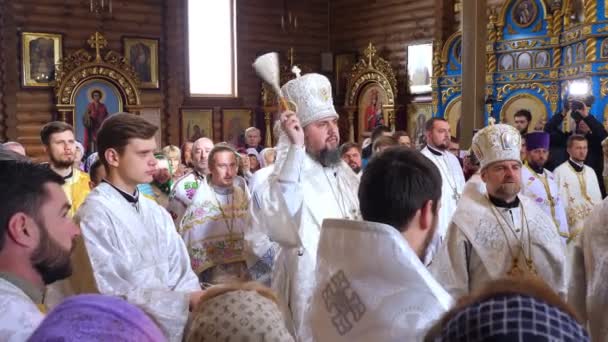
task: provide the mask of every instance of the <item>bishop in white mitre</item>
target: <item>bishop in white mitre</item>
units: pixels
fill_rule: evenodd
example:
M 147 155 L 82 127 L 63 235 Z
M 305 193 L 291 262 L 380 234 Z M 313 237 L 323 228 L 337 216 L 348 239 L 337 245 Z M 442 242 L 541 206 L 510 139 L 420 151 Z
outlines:
M 274 256 L 274 252 L 268 239 L 262 234 L 255 234 L 252 230 L 252 222 L 249 208 L 250 200 L 249 192 L 235 183 L 238 166 L 238 153 L 228 145 L 218 144 L 209 152 L 209 168 L 210 172 L 205 181 L 201 182 L 191 204 L 187 209 L 179 226 L 179 231 L 187 247 L 193 269 L 198 276 L 201 283 L 210 285 L 230 282 L 255 280 L 269 284 L 270 273 Z M 256 251 L 260 256 L 256 257 Z
M 520 156 L 521 136 L 516 129 L 509 125 L 499 124 L 489 126 L 481 130 L 474 136 L 472 148 L 481 163 L 481 176 L 486 185 L 486 193 L 470 193 L 461 200 L 451 222 L 446 240 L 431 266 L 432 272 L 436 278 L 453 297 L 457 298 L 482 288 L 488 281 L 507 276 L 519 276 L 527 274 L 534 274 L 540 277 L 555 291 L 563 297 L 566 293 L 566 281 L 565 248 L 553 220 L 528 197 L 521 195 L 521 161 Z
M 422 262 L 432 238 L 437 223 L 438 203 L 441 196 L 441 177 L 433 163 L 416 151 L 406 148 L 399 148 L 386 151 L 371 160 L 362 176 L 359 194 L 362 215 L 365 221 L 326 219 L 323 224 L 317 257 L 316 286 L 309 316 L 316 341 L 354 342 L 359 341 L 422 341 L 428 329 L 452 304 L 452 298 L 433 277 Z
M 256 225 L 269 231 L 269 237 L 280 245 L 274 264 L 272 278 L 272 288 L 279 296 L 288 325 L 293 331 L 298 341 L 312 341 L 312 334 L 309 323 L 305 321 L 305 311 L 309 307 L 315 282 L 314 273 L 317 250 L 323 220 L 327 218 L 359 219 L 359 208 L 357 194 L 359 179 L 339 157 L 339 142 L 338 115 L 333 105 L 330 81 L 325 76 L 317 74 L 308 74 L 290 81 L 282 87 L 282 93 L 297 109 L 295 114 L 289 111 L 282 114 L 281 119 L 283 133 L 279 139 L 274 172 L 257 191 L 256 202 Z
M 569 237 L 568 223 L 565 211 L 554 175 L 548 170 L 544 168 L 549 156 L 550 136 L 547 132 L 530 132 L 525 136 L 526 142 L 526 162 L 522 170 L 522 194 L 530 198 L 542 209 L 549 215 L 558 229 L 558 232 L 566 244 Z
M 572 272 L 568 294 L 569 304 L 573 306 L 588 328 L 593 341 L 608 341 L 608 316 L 605 311 L 608 304 L 608 266 L 608 198 L 601 203 L 597 205 L 585 222 L 585 229 L 579 234 L 574 243 L 571 268 Z
M 441 173 L 442 181 L 442 193 L 441 204 L 438 227 L 432 244 L 424 262 L 428 264 L 439 249 L 446 235 L 450 220 L 456 209 L 458 202 L 464 191 L 465 181 L 463 170 L 458 160 L 453 154 L 448 151 L 451 137 L 449 123 L 444 118 L 432 118 L 426 124 L 426 137 L 427 145 L 421 150 L 422 154 L 431 160 L 436 166 Z
M 573 135 L 569 137 L 567 144 L 567 151 L 569 155 L 569 159 L 554 170 L 554 174 L 559 187 L 560 195 L 564 203 L 570 234 L 570 241 L 574 240 L 584 227 L 584 221 L 592 211 L 595 205 L 599 204 L 602 199 L 597 176 L 592 168 L 584 164 L 588 151 L 588 143 L 585 137 L 581 135 Z

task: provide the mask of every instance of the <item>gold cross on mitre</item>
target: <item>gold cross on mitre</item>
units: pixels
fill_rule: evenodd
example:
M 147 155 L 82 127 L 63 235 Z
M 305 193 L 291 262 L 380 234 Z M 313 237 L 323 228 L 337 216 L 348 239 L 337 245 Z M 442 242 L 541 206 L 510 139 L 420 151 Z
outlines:
M 104 36 L 100 33 L 99 32 L 95 32 L 95 33 L 91 35 L 87 42 L 90 46 L 90 47 L 95 49 L 96 51 L 96 60 L 97 62 L 101 61 L 101 59 L 100 50 L 106 47 L 107 45 L 107 41 Z
M 376 53 L 376 49 L 371 42 L 367 45 L 369 46 L 364 50 L 364 55 L 368 60 L 368 66 L 372 67 L 372 60 Z

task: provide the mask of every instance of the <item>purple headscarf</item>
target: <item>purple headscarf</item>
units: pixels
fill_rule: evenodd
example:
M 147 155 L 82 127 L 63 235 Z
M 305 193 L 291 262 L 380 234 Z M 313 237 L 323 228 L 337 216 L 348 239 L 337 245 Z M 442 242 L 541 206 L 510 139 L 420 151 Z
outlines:
M 161 331 L 143 311 L 123 300 L 116 297 L 97 295 L 80 295 L 68 298 L 50 312 L 30 338 L 28 342 L 59 341 L 67 342 L 86 341 L 140 342 L 162 342 L 167 341 Z

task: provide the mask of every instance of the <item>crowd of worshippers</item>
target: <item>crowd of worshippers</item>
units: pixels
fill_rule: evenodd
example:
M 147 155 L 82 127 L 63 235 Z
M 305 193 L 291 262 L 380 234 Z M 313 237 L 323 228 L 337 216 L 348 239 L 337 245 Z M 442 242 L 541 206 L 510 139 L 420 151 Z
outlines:
M 515 115 L 515 126 L 491 123 L 474 134 L 470 150 L 462 154 L 448 121 L 434 117 L 426 122 L 423 147 L 405 133 L 377 126 L 363 146 L 350 142 L 340 144 L 337 113 L 332 103 L 330 83 L 324 75 L 308 74 L 287 82 L 281 90 L 298 111 L 283 111 L 274 127 L 275 147 L 263 148 L 260 129 L 252 127 L 243 132 L 246 146 L 238 147 L 206 138 L 160 149 L 154 139 L 159 128 L 135 114 L 117 113 L 104 121 L 95 139 L 96 152 L 84 157 L 84 149 L 75 139 L 73 128 L 64 122 L 49 122 L 39 132 L 49 163 L 34 163 L 17 142 L 5 143 L 0 149 L 0 341 L 554 341 L 605 341 L 608 337 L 608 285 L 604 280 L 608 275 L 608 201 L 602 201 L 602 166 L 608 155 L 605 130 L 584 107 L 571 132 L 556 129 L 565 118 L 558 112 L 541 130 L 528 132 L 532 114 L 522 111 Z

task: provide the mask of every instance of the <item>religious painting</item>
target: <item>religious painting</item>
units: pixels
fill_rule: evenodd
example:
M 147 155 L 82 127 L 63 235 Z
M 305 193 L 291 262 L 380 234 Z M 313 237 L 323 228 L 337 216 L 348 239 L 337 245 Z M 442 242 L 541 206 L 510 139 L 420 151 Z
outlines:
M 608 58 L 608 38 L 606 38 L 602 41 L 601 48 L 600 57 L 605 59 Z
M 538 13 L 538 8 L 536 2 L 533 0 L 517 0 L 513 6 L 512 12 L 512 21 L 519 27 L 524 28 L 529 26 L 536 20 Z
M 508 71 L 513 69 L 514 67 L 514 63 L 513 56 L 509 54 L 505 54 L 500 57 L 499 62 L 499 71 Z
M 422 94 L 431 92 L 431 78 L 432 72 L 433 50 L 431 42 L 426 44 L 412 45 L 408 46 L 407 51 L 407 55 L 408 61 L 407 70 L 409 82 L 409 89 L 411 94 Z
M 444 117 L 448 122 L 450 126 L 450 132 L 451 136 L 456 138 L 460 138 L 461 132 L 461 109 L 462 105 L 460 95 L 449 102 L 446 108 L 444 113 Z
M 573 64 L 573 55 L 571 47 L 569 46 L 564 49 L 564 65 L 568 66 Z
M 159 48 L 159 44 L 157 39 L 143 38 L 123 38 L 124 55 L 126 59 L 135 71 L 140 81 L 140 87 L 150 89 L 159 89 L 159 58 L 158 54 Z
M 571 6 L 570 17 L 571 24 L 574 25 L 582 24 L 584 21 L 584 5 L 583 0 L 572 0 L 570 3 Z
M 502 107 L 500 116 L 502 122 L 512 125 L 514 125 L 514 114 L 518 111 L 523 109 L 528 110 L 532 113 L 532 119 L 528 127 L 528 132 L 532 132 L 536 127 L 540 127 L 547 118 L 547 108 L 539 98 L 533 95 L 526 93 L 520 93 L 509 98 Z
M 452 53 L 452 57 L 460 64 L 462 64 L 461 59 L 462 61 L 462 40 L 463 39 L 459 38 L 454 42 Z
M 354 53 L 344 53 L 340 54 L 336 54 L 334 63 L 335 63 L 334 69 L 335 77 L 334 83 L 335 98 L 338 103 L 342 103 L 346 94 L 346 90 L 347 84 L 351 71 L 357 60 L 356 59 L 357 55 Z
M 387 119 L 385 116 L 383 109 L 383 105 L 387 104 L 388 98 L 385 89 L 376 83 L 371 83 L 364 88 L 360 93 L 358 97 L 358 107 L 359 129 L 360 135 L 363 135 L 372 131 L 376 127 L 382 125 L 387 125 Z
M 585 51 L 584 44 L 582 43 L 580 43 L 576 45 L 576 63 L 584 63 L 585 59 Z
M 21 41 L 22 47 L 22 85 L 26 87 L 50 87 L 54 86 L 56 66 L 60 61 L 62 57 L 62 34 L 41 33 L 23 32 Z
M 432 117 L 432 103 L 413 103 L 408 106 L 408 121 L 407 125 L 408 129 L 408 133 L 417 149 L 421 149 L 425 145 L 426 141 L 425 136 L 425 127 L 426 121 Z
M 181 108 L 181 131 L 180 142 L 183 143 L 187 141 L 193 142 L 202 137 L 207 137 L 213 140 L 213 109 L 189 109 Z
M 541 51 L 536 54 L 535 59 L 535 68 L 545 68 L 549 66 L 549 53 L 546 51 Z
M 527 52 L 523 52 L 518 55 L 517 60 L 517 69 L 530 69 L 532 65 L 532 59 L 531 54 Z
M 245 129 L 251 126 L 253 121 L 252 112 L 250 109 L 222 109 L 222 139 L 236 147 L 245 145 L 244 134 Z
M 123 100 L 118 89 L 111 83 L 104 80 L 94 79 L 84 83 L 75 93 L 75 108 L 73 122 L 76 139 L 81 142 L 86 151 L 85 155 L 97 151 L 96 141 L 96 137 L 103 121 L 113 114 L 123 111 Z

